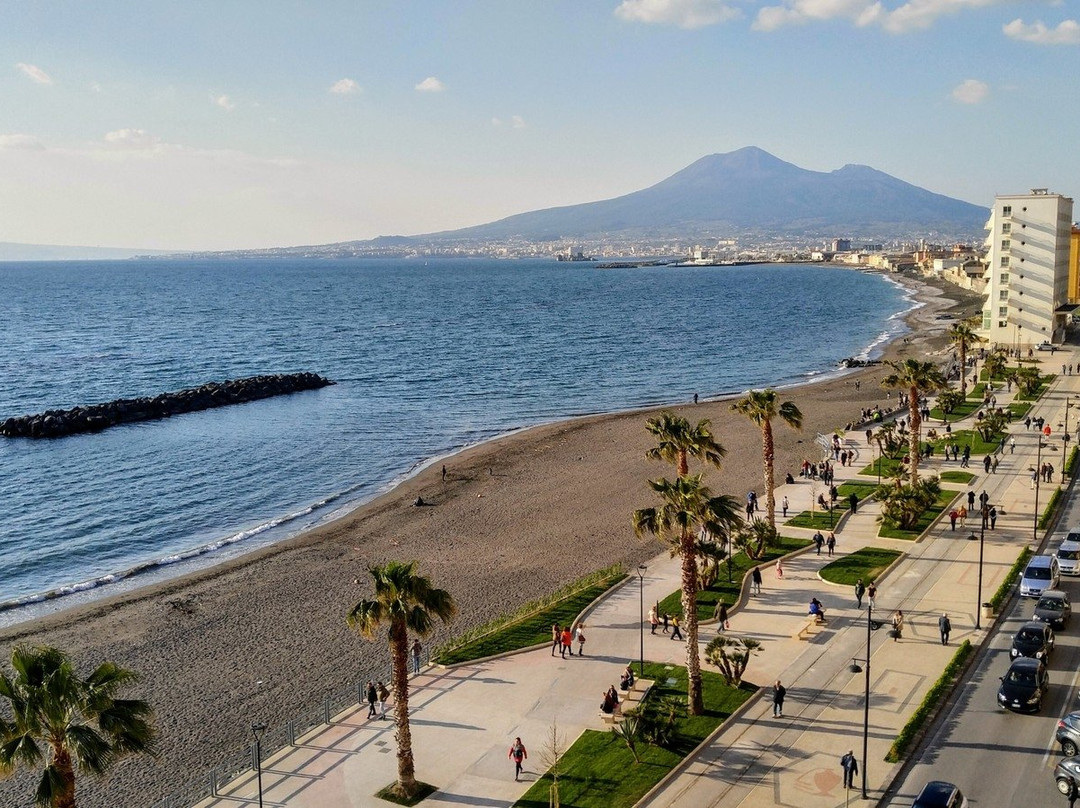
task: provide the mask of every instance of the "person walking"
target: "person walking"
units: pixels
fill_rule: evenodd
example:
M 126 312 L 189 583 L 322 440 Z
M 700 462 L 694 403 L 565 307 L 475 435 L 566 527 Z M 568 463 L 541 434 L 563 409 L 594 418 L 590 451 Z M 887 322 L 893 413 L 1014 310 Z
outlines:
M 1038 471 L 1032 466 L 1030 473 L 1030 489 L 1033 490 L 1035 489 L 1038 478 Z
M 557 622 L 552 625 L 552 639 L 551 656 L 555 655 L 557 649 L 561 649 L 561 627 Z
M 651 629 L 650 633 L 654 635 L 659 624 L 659 620 L 656 605 L 650 608 L 648 617 Z
M 892 635 L 894 642 L 899 640 L 902 635 L 904 620 L 903 612 L 901 610 L 897 610 L 892 619 Z
M 665 612 L 662 617 L 663 634 L 669 634 L 669 627 L 670 615 Z
M 990 529 L 993 530 L 996 526 L 996 522 L 998 514 L 996 506 L 991 506 L 989 510 Z
M 421 669 L 421 664 L 422 646 L 419 639 L 415 638 L 411 648 L 414 674 L 419 674 Z
M 859 502 L 859 498 L 856 493 L 852 492 L 849 497 L 849 503 L 851 512 L 853 515 L 857 514 L 857 507 Z
M 940 636 L 942 645 L 948 645 L 949 637 L 951 630 L 951 623 L 947 614 L 944 612 L 938 620 Z
M 514 742 L 511 746 L 507 757 L 515 762 L 515 781 L 518 781 L 523 769 L 523 762 L 527 759 L 528 755 L 526 748 L 522 742 L 520 737 L 516 737 Z
M 366 690 L 366 696 L 369 706 L 369 710 L 367 716 L 370 719 L 376 717 L 376 710 L 377 692 L 375 684 L 373 681 L 369 680 Z
M 672 631 L 670 639 L 675 640 L 675 639 L 682 640 L 683 638 L 680 629 L 680 623 L 678 614 L 677 615 L 672 616 Z
M 715 612 L 715 616 L 718 621 L 718 631 L 721 632 L 729 628 L 728 609 L 726 602 L 721 598 L 718 602 Z
M 965 505 L 961 504 L 960 508 L 958 510 L 959 519 L 959 523 L 961 528 L 966 528 L 966 519 L 968 515 L 968 511 Z
M 782 499 L 782 516 L 786 519 L 789 506 L 789 501 L 786 495 Z
M 871 581 L 866 592 L 870 609 L 875 611 L 876 607 L 876 600 L 877 588 L 875 582 Z
M 859 578 L 854 586 L 854 590 L 857 603 L 857 608 L 861 610 L 862 604 L 862 599 L 866 591 L 866 588 L 861 578 Z
M 954 509 L 949 512 L 948 516 L 950 521 L 951 531 L 955 531 L 958 518 L 959 518 L 958 510 Z
M 993 458 L 991 466 L 991 473 L 996 474 L 1000 463 L 1000 457 L 996 454 Z
M 568 650 L 571 657 L 574 656 L 572 646 L 573 636 L 570 627 L 566 625 L 563 629 L 561 636 L 561 655 L 564 659 Z
M 376 685 L 377 693 L 380 705 L 380 719 L 386 719 L 386 704 L 390 696 L 390 692 L 386 686 L 381 680 Z
M 782 561 L 778 558 L 775 565 L 775 571 L 777 579 L 783 579 L 783 574 Z
M 783 707 L 786 696 L 786 689 L 782 684 L 780 680 L 776 680 L 773 691 L 773 714 L 775 718 L 783 717 Z
M 823 536 L 820 531 L 816 531 L 812 537 L 813 542 L 816 548 L 816 554 L 820 557 L 821 550 L 825 540 Z
M 760 596 L 762 584 L 762 576 L 760 566 L 755 566 L 752 572 L 752 594 Z
M 841 758 L 840 763 L 843 773 L 844 789 L 850 789 L 854 788 L 854 779 L 858 774 L 858 765 L 852 750 L 849 749 L 847 753 Z
M 836 544 L 836 538 L 833 532 L 830 532 L 826 540 L 827 554 L 829 557 L 833 557 Z
M 1016 444 L 1015 437 L 1011 437 L 1009 442 L 1010 454 L 1014 454 Z
M 986 455 L 983 462 L 984 468 L 984 473 L 989 474 L 991 467 L 992 463 L 992 459 L 990 455 Z
M 578 653 L 579 657 L 583 656 L 583 649 L 586 638 L 583 631 L 583 626 L 580 622 L 575 629 L 575 635 L 578 645 Z

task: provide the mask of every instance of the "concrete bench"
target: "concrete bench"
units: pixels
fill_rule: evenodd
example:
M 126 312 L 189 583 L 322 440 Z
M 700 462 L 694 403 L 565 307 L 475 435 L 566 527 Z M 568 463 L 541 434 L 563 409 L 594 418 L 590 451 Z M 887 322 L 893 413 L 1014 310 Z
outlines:
M 606 713 L 601 710 L 598 714 L 606 724 L 615 724 L 621 717 L 621 710 L 622 704 L 621 702 L 615 706 L 612 713 Z
M 810 615 L 800 626 L 800 628 L 792 635 L 795 640 L 808 640 L 817 633 L 814 629 L 827 625 L 827 621 L 819 615 Z
M 633 688 L 624 695 L 624 702 L 633 702 L 642 703 L 655 683 L 655 680 L 636 679 Z

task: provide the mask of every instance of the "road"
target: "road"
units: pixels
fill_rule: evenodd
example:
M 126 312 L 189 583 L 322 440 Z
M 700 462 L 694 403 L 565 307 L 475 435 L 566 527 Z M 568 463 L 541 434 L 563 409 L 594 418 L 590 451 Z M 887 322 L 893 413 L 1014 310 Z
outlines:
M 1077 697 L 1080 678 L 1080 613 L 1076 614 L 1068 627 L 1057 634 L 1055 650 L 1050 661 L 1050 695 L 1039 715 L 1025 715 L 1001 710 L 996 703 L 999 679 L 1009 667 L 1009 649 L 1016 630 L 1033 615 L 1034 599 L 1018 599 L 1001 621 L 987 649 L 921 753 L 917 763 L 893 787 L 889 801 L 881 803 L 892 808 L 908 808 L 925 782 L 936 779 L 949 781 L 958 785 L 973 807 L 1067 806 L 1070 802 L 1056 791 L 1052 770 L 1063 755 L 1053 738 L 1059 717 L 1080 707 Z M 1080 609 L 1080 578 L 1062 578 L 1061 588 L 1068 592 L 1075 608 Z M 1059 525 L 1080 524 L 1080 502 L 1073 496 Z M 1045 552 L 1053 552 L 1065 534 L 1056 532 L 1047 543 Z

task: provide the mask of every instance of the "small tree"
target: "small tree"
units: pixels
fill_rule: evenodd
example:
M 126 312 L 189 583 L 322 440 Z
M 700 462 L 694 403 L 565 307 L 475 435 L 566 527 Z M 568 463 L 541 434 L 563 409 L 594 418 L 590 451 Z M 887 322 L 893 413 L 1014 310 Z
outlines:
M 1037 391 L 1041 383 L 1041 378 L 1037 368 L 1030 366 L 1024 366 L 1010 371 L 1010 378 L 1016 384 L 1021 395 L 1029 397 L 1034 395 Z
M 639 712 L 635 710 L 623 714 L 620 720 L 612 727 L 611 732 L 625 743 L 632 755 L 635 764 L 641 763 L 637 750 L 637 744 L 643 740 L 642 735 L 643 726 Z
M 965 401 L 966 395 L 960 391 L 952 390 L 947 390 L 940 393 L 937 398 L 937 405 L 945 415 L 949 415 L 959 406 Z
M 934 476 L 912 483 L 897 485 L 883 485 L 876 490 L 875 497 L 881 504 L 881 513 L 877 520 L 887 526 L 894 526 L 908 531 L 917 524 L 923 513 L 935 503 L 940 492 L 940 486 L 938 477 Z
M 984 442 L 990 442 L 1000 435 L 1005 429 L 1007 424 L 1007 420 L 1004 414 L 994 411 L 985 414 L 982 418 L 976 420 L 974 425 Z
M 751 657 L 758 654 L 761 649 L 761 643 L 755 639 L 743 637 L 732 637 L 721 634 L 713 639 L 707 646 L 705 652 L 706 660 L 718 668 L 728 686 L 738 688 L 741 684 L 743 675 Z
M 745 523 L 735 529 L 732 534 L 732 542 L 752 559 L 761 559 L 766 549 L 777 545 L 780 537 L 778 530 L 763 519 L 755 519 L 751 522 Z
M 1007 357 L 1001 350 L 994 350 L 989 354 L 984 362 L 984 368 L 988 378 L 1000 378 L 1004 375 L 1007 364 Z
M 552 783 L 549 789 L 549 808 L 560 808 L 559 791 L 559 783 L 560 767 L 566 748 L 565 737 L 559 734 L 557 727 L 557 721 L 553 720 L 550 736 L 540 752 L 540 760 L 546 767 L 552 779 Z

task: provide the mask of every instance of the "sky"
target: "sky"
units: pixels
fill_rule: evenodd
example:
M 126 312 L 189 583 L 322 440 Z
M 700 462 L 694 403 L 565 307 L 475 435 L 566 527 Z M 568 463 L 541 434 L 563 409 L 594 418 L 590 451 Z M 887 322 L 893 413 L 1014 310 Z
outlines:
M 9 0 L 0 6 L 0 241 L 189 250 L 249 248 L 322 243 L 459 228 L 545 207 L 607 199 L 652 185 L 703 156 L 754 145 L 803 168 L 829 172 L 850 163 L 868 165 L 923 188 L 989 207 L 995 195 L 1042 187 L 1074 197 L 1080 192 L 1080 0 L 549 0 L 540 4 L 497 0 L 257 0 L 140 0 Z

